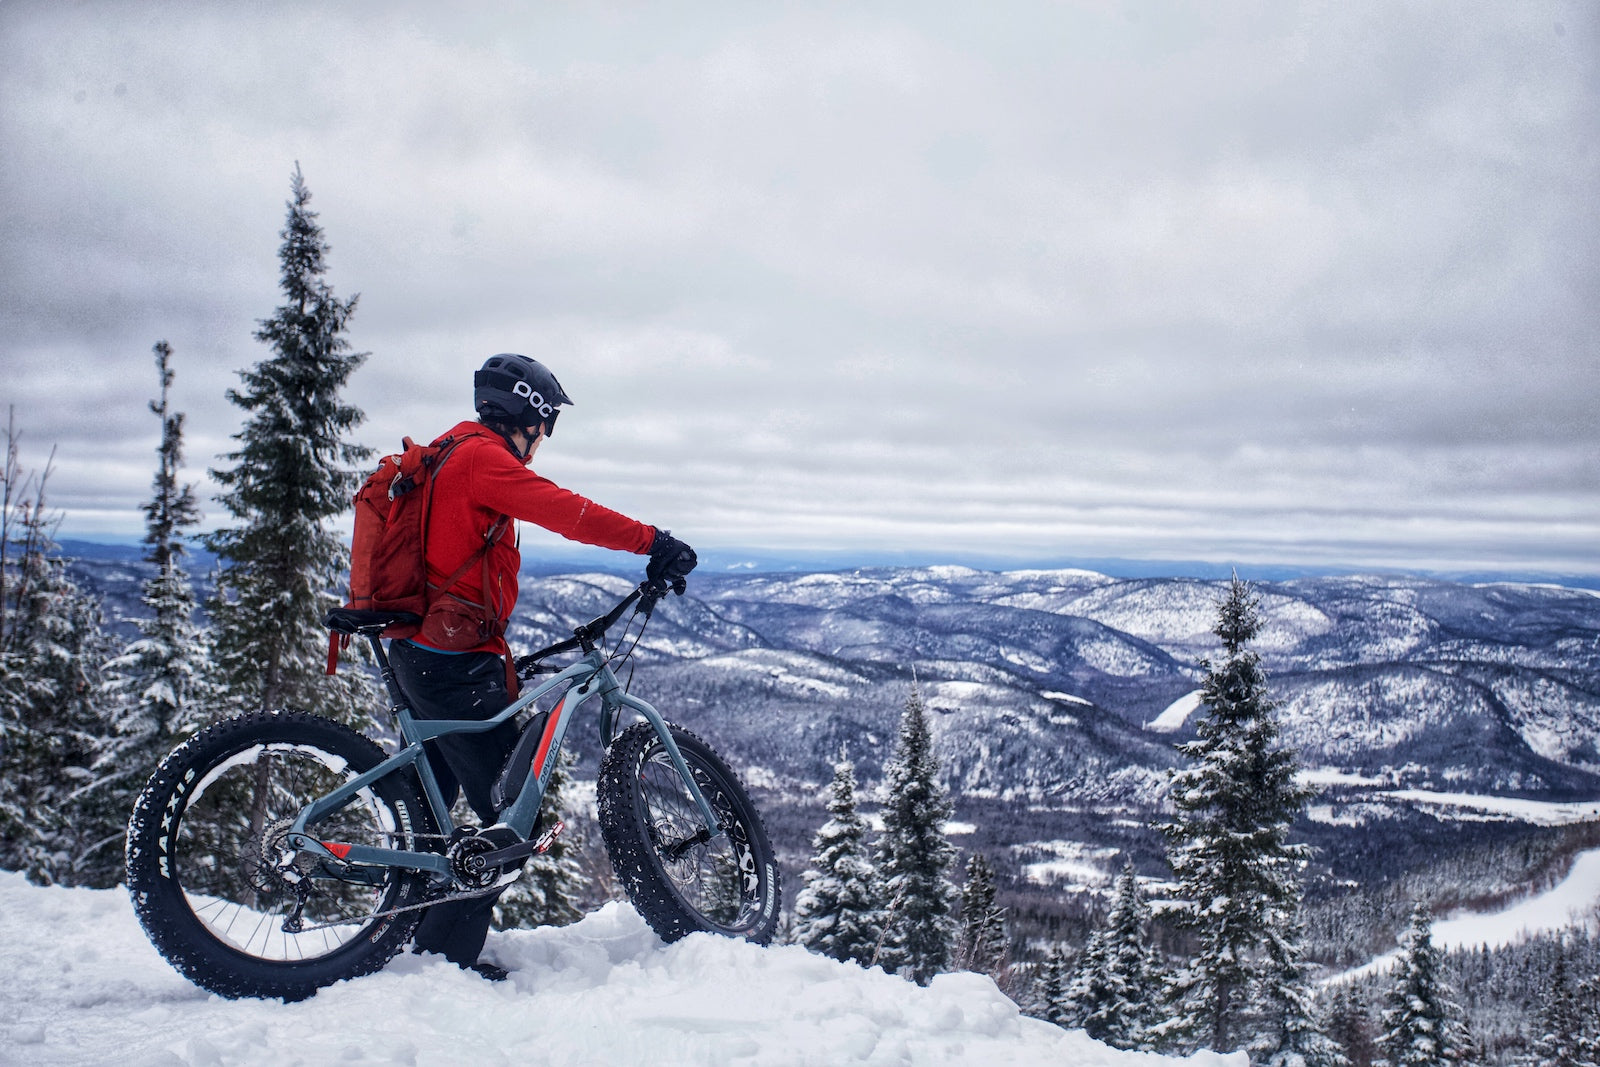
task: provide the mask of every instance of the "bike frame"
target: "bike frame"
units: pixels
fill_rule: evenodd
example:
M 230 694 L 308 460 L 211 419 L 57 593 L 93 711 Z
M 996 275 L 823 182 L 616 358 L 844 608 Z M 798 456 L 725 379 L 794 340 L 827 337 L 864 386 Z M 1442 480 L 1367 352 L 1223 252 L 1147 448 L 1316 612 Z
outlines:
M 362 631 L 374 652 L 391 699 L 402 747 L 390 758 L 302 808 L 285 839 L 285 846 L 318 856 L 337 870 L 352 866 L 397 867 L 451 878 L 450 860 L 443 853 L 409 851 L 319 840 L 311 831 L 318 822 L 352 802 L 362 790 L 389 775 L 414 767 L 440 833 L 448 839 L 456 829 L 422 743 L 451 734 L 486 732 L 510 720 L 562 686 L 566 687 L 547 717 L 539 744 L 515 800 L 498 814 L 495 826 L 511 829 L 519 842 L 527 842 L 556 766 L 566 732 L 580 706 L 598 696 L 601 742 L 607 747 L 616 736 L 621 715 L 632 712 L 651 724 L 702 816 L 711 838 L 723 833 L 721 825 L 686 764 L 662 716 L 651 704 L 624 691 L 603 649 L 589 644 L 580 660 L 524 692 L 501 712 L 486 720 L 418 720 L 408 706 L 376 632 Z

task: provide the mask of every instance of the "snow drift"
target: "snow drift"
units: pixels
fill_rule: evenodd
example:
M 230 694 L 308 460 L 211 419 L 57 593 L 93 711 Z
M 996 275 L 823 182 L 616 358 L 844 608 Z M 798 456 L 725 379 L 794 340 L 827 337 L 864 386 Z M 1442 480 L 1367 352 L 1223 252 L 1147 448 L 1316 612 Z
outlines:
M 494 984 L 440 961 L 404 955 L 379 974 L 334 986 L 305 1002 L 230 1001 L 207 995 L 168 967 L 146 940 L 124 892 L 35 887 L 16 874 L 0 872 L 0 1063 L 157 1065 L 162 1064 L 625 1064 L 700 1065 L 975 1064 L 1149 1067 L 1178 1064 L 1245 1066 L 1245 1056 L 1204 1053 L 1183 1059 L 1119 1051 L 1021 1014 L 990 980 L 970 973 L 942 975 L 924 989 L 891 975 L 821 958 L 794 946 L 766 948 L 700 934 L 666 947 L 626 905 L 611 904 L 570 928 L 493 933 L 485 955 L 513 971 L 508 982 Z

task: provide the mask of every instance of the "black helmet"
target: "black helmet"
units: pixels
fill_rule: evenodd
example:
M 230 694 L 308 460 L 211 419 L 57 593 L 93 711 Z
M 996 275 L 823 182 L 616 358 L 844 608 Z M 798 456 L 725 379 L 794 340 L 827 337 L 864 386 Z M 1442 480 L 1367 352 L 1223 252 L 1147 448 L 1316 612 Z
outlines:
M 474 400 L 476 410 L 485 421 L 503 423 L 525 428 L 543 425 L 546 437 L 552 433 L 559 406 L 572 403 L 554 376 L 539 362 L 520 354 L 502 353 L 490 357 L 474 376 Z

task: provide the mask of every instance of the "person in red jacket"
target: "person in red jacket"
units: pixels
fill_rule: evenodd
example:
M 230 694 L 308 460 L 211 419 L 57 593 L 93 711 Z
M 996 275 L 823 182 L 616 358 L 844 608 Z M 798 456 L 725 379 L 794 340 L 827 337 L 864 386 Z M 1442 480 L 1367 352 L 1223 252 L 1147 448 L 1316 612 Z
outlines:
M 693 549 L 664 530 L 644 524 L 555 485 L 528 468 L 540 445 L 551 436 L 561 406 L 573 404 L 554 376 L 540 363 L 521 354 L 492 355 L 474 377 L 474 400 L 479 419 L 460 423 L 439 438 L 454 437 L 459 443 L 434 476 L 426 555 L 430 589 L 439 589 L 487 624 L 471 632 L 482 640 L 462 650 L 459 641 L 443 641 L 430 603 L 429 621 L 416 637 L 390 642 L 389 657 L 415 716 L 431 719 L 487 719 L 505 708 L 515 696 L 508 684 L 504 630 L 517 602 L 520 555 L 513 520 L 529 521 L 575 541 L 651 557 L 645 571 L 650 580 L 669 584 L 687 575 L 697 563 Z M 497 820 L 489 790 L 519 734 L 509 721 L 485 733 L 452 735 L 429 742 L 429 761 L 448 804 L 462 791 L 484 828 Z M 416 950 L 435 953 L 495 980 L 506 976 L 502 968 L 478 962 L 498 894 L 432 906 L 424 915 L 413 938 Z

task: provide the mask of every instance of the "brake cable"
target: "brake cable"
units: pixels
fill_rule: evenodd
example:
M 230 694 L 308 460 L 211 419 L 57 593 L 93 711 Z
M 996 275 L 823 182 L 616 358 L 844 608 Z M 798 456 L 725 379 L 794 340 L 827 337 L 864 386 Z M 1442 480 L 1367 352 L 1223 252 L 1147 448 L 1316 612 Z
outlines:
M 622 689 L 626 693 L 631 692 L 631 684 L 634 672 L 633 655 L 651 617 L 651 613 L 646 613 L 626 652 L 622 651 L 622 645 L 628 638 L 628 631 L 641 610 L 636 606 L 622 632 L 617 639 L 612 651 L 607 658 L 607 662 L 620 664 L 624 662 L 628 664 L 628 673 Z

